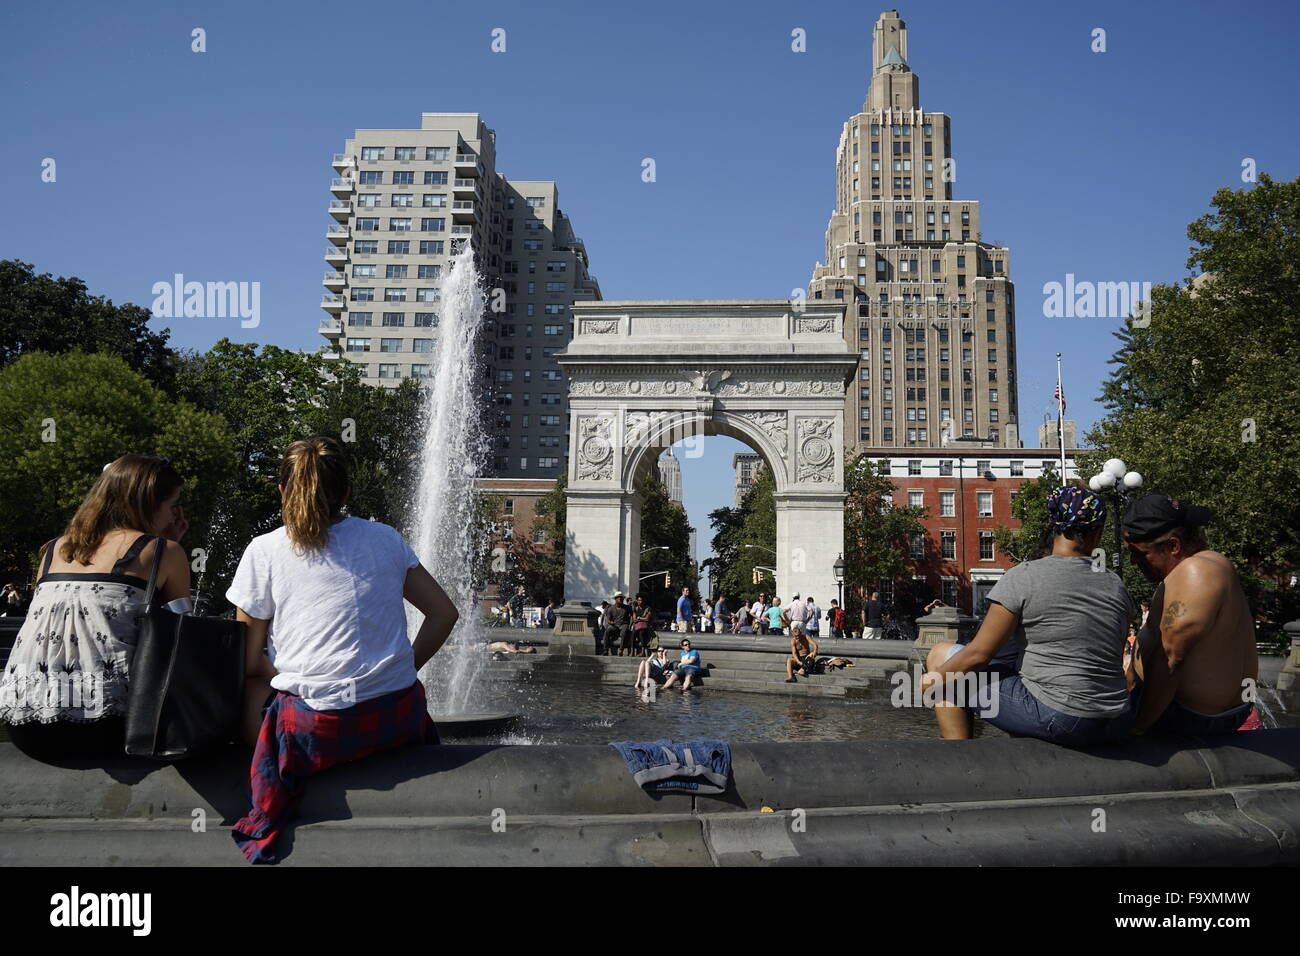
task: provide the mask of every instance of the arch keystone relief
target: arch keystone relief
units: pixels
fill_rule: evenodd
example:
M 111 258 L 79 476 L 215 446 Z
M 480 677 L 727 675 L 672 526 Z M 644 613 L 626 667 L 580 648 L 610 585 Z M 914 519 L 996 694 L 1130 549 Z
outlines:
M 788 299 L 584 302 L 573 307 L 575 336 L 556 357 L 569 382 L 570 435 L 564 599 L 598 604 L 618 590 L 635 594 L 640 572 L 640 497 L 637 487 L 665 447 L 677 445 L 681 459 L 701 457 L 705 435 L 728 435 L 753 447 L 773 473 L 777 514 L 777 588 L 780 595 L 812 594 L 825 604 L 834 591 L 833 565 L 843 543 L 843 464 L 845 395 L 857 367 L 857 356 L 844 339 L 844 306 L 820 306 L 795 314 Z

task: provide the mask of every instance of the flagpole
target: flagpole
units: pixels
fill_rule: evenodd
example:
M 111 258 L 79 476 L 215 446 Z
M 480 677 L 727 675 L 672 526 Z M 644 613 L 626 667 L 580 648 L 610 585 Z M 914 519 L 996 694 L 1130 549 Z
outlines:
M 1057 390 L 1058 418 L 1058 436 L 1061 464 L 1061 485 L 1066 484 L 1066 461 L 1063 425 L 1064 403 L 1064 398 L 1062 382 L 1061 355 L 1059 351 L 1056 355 L 1058 377 Z

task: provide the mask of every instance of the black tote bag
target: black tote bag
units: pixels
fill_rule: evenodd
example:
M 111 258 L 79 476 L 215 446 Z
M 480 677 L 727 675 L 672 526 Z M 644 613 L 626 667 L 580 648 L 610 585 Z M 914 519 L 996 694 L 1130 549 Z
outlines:
M 182 759 L 207 748 L 227 743 L 238 735 L 244 686 L 246 626 L 243 622 L 175 613 L 164 606 L 154 607 L 153 600 L 165 542 L 160 538 L 148 584 L 137 646 L 130 666 L 126 722 L 126 753 L 166 761 Z

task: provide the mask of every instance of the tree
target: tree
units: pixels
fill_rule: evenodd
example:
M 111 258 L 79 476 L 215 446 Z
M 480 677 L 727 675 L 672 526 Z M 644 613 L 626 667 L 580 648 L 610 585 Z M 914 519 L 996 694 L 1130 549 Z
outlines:
M 1146 477 L 1145 491 L 1158 491 L 1212 507 L 1217 515 L 1206 531 L 1209 544 L 1231 558 L 1249 591 L 1255 593 L 1270 580 L 1285 579 L 1300 563 L 1300 501 L 1288 491 L 1300 485 L 1300 433 L 1295 414 L 1300 398 L 1300 182 L 1275 183 L 1264 174 L 1254 189 L 1219 190 L 1212 199 L 1213 210 L 1189 225 L 1188 236 L 1193 242 L 1187 266 L 1202 273 L 1182 286 L 1155 287 L 1148 327 L 1129 321 L 1117 335 L 1121 344 L 1100 397 L 1109 411 L 1087 438 L 1096 451 L 1081 458 L 1080 469 L 1091 474 L 1108 458 L 1118 457 Z
M 48 273 L 37 275 L 32 265 L 16 260 L 0 260 L 0 368 L 30 352 L 58 354 L 73 350 L 114 355 L 158 386 L 170 391 L 175 372 L 176 355 L 168 348 L 169 330 L 156 333 L 148 329 L 149 309 L 129 304 L 117 306 L 102 297 L 90 295 L 84 282 L 76 277 L 55 278 Z
M 30 351 L 0 370 L 0 417 L 7 425 L 0 433 L 0 562 L 9 576 L 28 581 L 35 570 L 36 553 L 42 544 L 61 533 L 106 464 L 127 453 L 151 454 L 169 458 L 185 481 L 181 499 L 190 527 L 182 542 L 188 550 L 211 547 L 211 522 L 215 506 L 215 491 L 232 471 L 234 459 L 233 439 L 220 416 L 171 399 L 118 356 L 71 351 L 56 356 Z
M 689 551 L 690 522 L 683 507 L 669 498 L 667 488 L 659 477 L 658 468 L 653 468 L 638 490 L 641 494 L 641 575 L 666 570 L 674 585 L 667 588 L 664 575 L 657 575 L 633 583 L 633 593 L 644 592 L 648 606 L 664 611 L 675 606 L 675 598 L 683 584 L 689 584 L 695 569 Z
M 898 507 L 893 505 L 894 482 L 883 472 L 882 463 L 873 462 L 866 453 L 845 455 L 844 557 L 846 566 L 845 606 L 852 620 L 856 617 L 866 594 L 882 579 L 898 579 L 906 577 L 909 570 L 908 549 L 910 536 L 917 534 L 926 535 L 922 520 L 928 513 L 926 508 Z
M 1016 564 L 1038 557 L 1049 530 L 1046 502 L 1048 497 L 1060 486 L 1060 479 L 1054 466 L 1043 473 L 1039 478 L 1024 482 L 1018 488 L 1011 505 L 1012 516 L 1020 521 L 1020 527 L 1016 530 L 1000 524 L 994 528 L 994 542 L 997 549 Z
M 709 517 L 716 531 L 712 544 L 715 557 L 705 561 L 713 570 L 719 593 L 734 598 L 747 597 L 751 601 L 763 589 L 771 596 L 775 594 L 776 582 L 771 572 L 757 568 L 774 566 L 776 545 L 775 483 L 769 468 L 764 467 L 759 469 L 737 508 L 716 509 Z M 754 583 L 756 570 L 758 583 Z
M 383 521 L 409 533 L 408 505 L 418 474 L 422 416 L 420 387 L 410 379 L 392 392 L 363 384 L 360 367 L 316 353 L 301 353 L 270 346 L 234 343 L 224 337 L 206 354 L 188 357 L 177 376 L 178 392 L 197 405 L 224 416 L 233 437 L 235 468 L 217 484 L 211 571 L 219 583 L 230 579 L 250 539 L 278 528 L 282 520 L 277 485 L 283 451 L 292 441 L 318 434 L 338 439 L 349 456 L 354 488 L 347 506 L 348 514 Z

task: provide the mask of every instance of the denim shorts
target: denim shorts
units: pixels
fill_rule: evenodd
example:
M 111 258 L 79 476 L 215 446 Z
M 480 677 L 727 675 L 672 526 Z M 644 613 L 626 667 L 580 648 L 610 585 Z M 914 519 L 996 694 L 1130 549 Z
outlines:
M 997 679 L 991 683 L 991 692 L 996 694 L 996 707 L 969 709 L 993 725 L 1014 736 L 1033 737 L 1068 746 L 1083 746 L 1124 738 L 1130 734 L 1137 713 L 1131 699 L 1129 708 L 1123 713 L 1112 717 L 1079 717 L 1063 713 L 1038 700 L 1024 683 L 1021 677 L 1014 669 L 1014 661 L 999 654 L 983 672 Z M 957 644 L 949 653 L 948 658 L 962 648 Z

